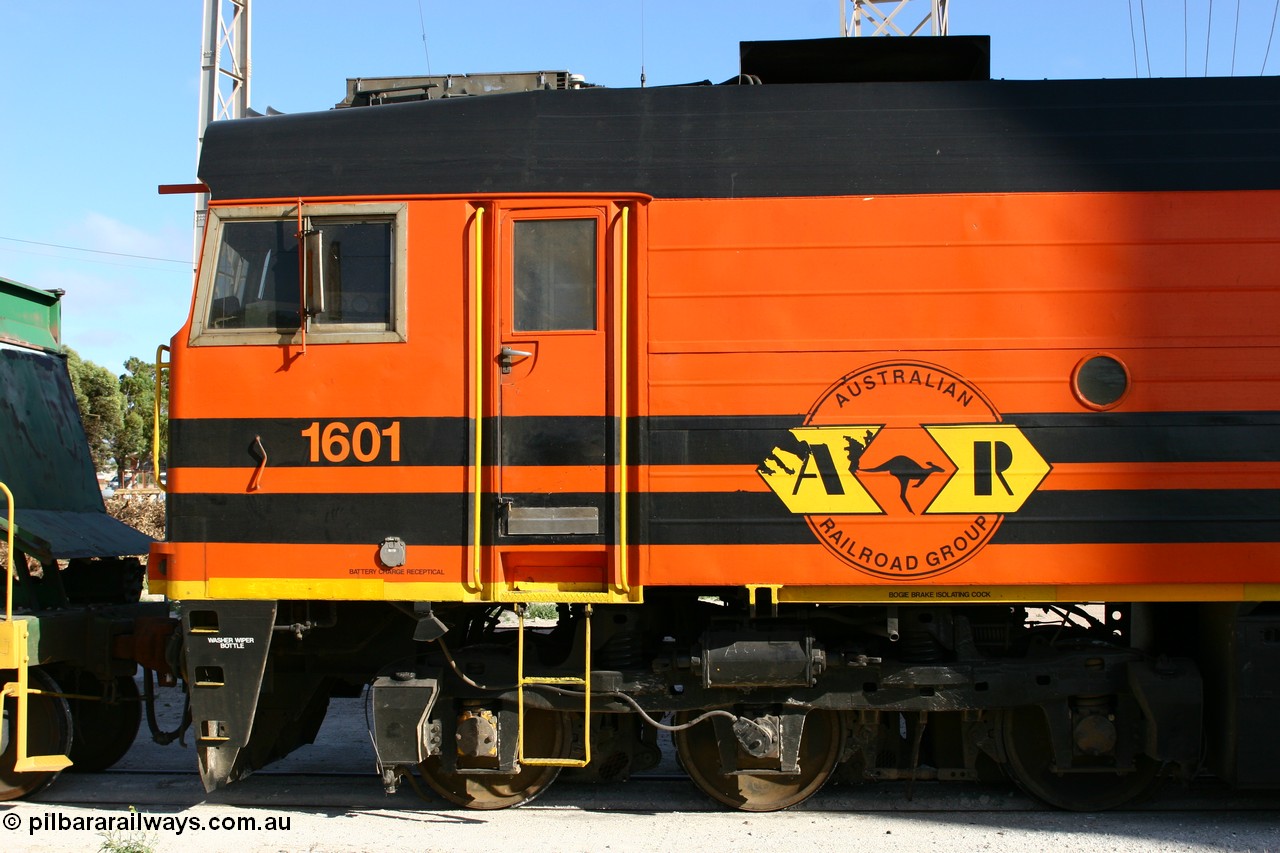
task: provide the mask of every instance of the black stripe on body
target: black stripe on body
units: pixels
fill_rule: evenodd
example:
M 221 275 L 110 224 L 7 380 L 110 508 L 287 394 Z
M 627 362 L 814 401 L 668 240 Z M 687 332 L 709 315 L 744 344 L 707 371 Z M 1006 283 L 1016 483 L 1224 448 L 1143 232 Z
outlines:
M 1186 462 L 1280 462 L 1280 412 L 1173 412 L 1157 413 L 1011 414 L 1003 422 L 1018 425 L 1047 462 L 1057 463 Z M 654 416 L 630 421 L 631 463 L 653 465 L 759 465 L 803 415 L 766 415 L 762 416 Z M 342 463 L 309 462 L 308 441 L 300 434 L 315 421 L 303 419 L 174 419 L 170 425 L 171 467 L 255 467 L 259 461 L 252 449 L 255 434 L 261 436 L 272 466 L 360 465 L 352 456 Z M 566 417 L 505 418 L 502 436 L 509 465 L 598 465 L 618 458 L 608 418 Z M 401 465 L 456 466 L 468 464 L 467 420 L 462 418 L 369 418 L 380 429 L 394 420 L 401 421 Z M 495 419 L 485 419 L 485 460 L 495 460 L 498 432 Z M 360 419 L 335 419 L 353 427 Z M 389 464 L 382 458 L 372 464 Z
M 1280 412 L 1172 412 L 1152 413 L 1006 414 L 1003 422 L 1018 425 L 1048 463 L 1191 462 L 1280 462 Z M 648 465 L 758 465 L 783 440 L 787 431 L 802 424 L 803 416 L 767 416 L 749 417 L 648 417 Z
M 1088 491 L 1035 492 L 1017 513 L 1007 515 L 991 542 L 1007 544 L 1038 544 L 1164 542 L 1247 542 L 1280 541 L 1280 490 L 1136 490 L 1110 492 Z M 646 494 L 649 510 L 649 544 L 805 544 L 816 540 L 801 516 L 790 515 L 775 495 L 751 493 L 659 494 Z M 643 528 L 641 520 L 636 520 L 637 536 Z M 851 515 L 843 517 L 856 525 Z
M 1006 414 L 1003 421 L 1020 427 L 1045 459 L 1052 463 L 1185 462 L 1280 462 L 1280 412 L 1172 412 L 1154 413 Z
M 175 494 L 169 497 L 171 541 L 379 544 L 387 536 L 398 536 L 410 544 L 461 545 L 470 537 L 466 494 L 320 494 L 240 495 Z M 1280 541 L 1280 490 L 1037 491 L 1018 512 L 1007 516 L 992 542 L 1008 544 L 1119 543 L 1140 542 L 1249 542 Z M 652 493 L 633 495 L 630 502 L 632 543 L 653 545 L 806 544 L 816 541 L 802 517 L 788 513 L 776 496 L 766 493 Z M 589 544 L 614 541 L 611 503 L 605 495 L 506 495 L 520 506 L 596 506 L 601 514 L 601 536 L 505 537 L 502 542 L 571 543 Z M 494 524 L 486 519 L 484 541 L 493 542 Z M 481 506 L 497 507 L 496 496 L 485 495 Z
M 408 544 L 456 546 L 470 542 L 472 526 L 468 513 L 471 495 L 458 493 L 290 494 L 171 494 L 168 498 L 168 541 L 264 543 L 368 544 L 375 547 L 388 537 L 399 537 Z M 481 506 L 487 510 L 481 533 L 483 543 L 598 544 L 613 540 L 614 519 L 611 496 L 596 494 L 536 494 L 504 495 L 520 507 L 596 507 L 602 533 L 597 535 L 504 536 L 496 525 L 497 495 L 482 495 Z
M 200 468 L 255 467 L 259 462 L 254 439 L 259 437 L 273 467 L 359 466 L 368 464 L 435 467 L 468 465 L 471 451 L 469 418 L 440 418 L 224 419 L 174 419 L 170 421 L 170 466 Z M 486 418 L 483 425 L 484 458 L 494 461 L 499 440 L 503 447 L 505 464 L 521 466 L 544 465 L 601 465 L 617 458 L 614 439 L 616 419 L 583 416 L 505 417 L 499 432 L 497 419 Z M 391 462 L 388 441 L 379 437 L 381 453 L 367 464 L 350 452 L 338 463 L 324 456 L 324 440 L 302 435 L 316 423 L 321 433 L 327 425 L 338 421 L 351 430 L 365 420 L 381 431 L 397 421 L 400 425 L 400 461 Z M 309 458 L 314 445 L 318 456 L 314 462 Z

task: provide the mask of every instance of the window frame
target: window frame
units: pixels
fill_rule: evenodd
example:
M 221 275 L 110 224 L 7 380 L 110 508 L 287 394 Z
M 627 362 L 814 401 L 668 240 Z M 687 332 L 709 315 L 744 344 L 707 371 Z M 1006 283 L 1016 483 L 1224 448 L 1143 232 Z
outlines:
M 365 221 L 385 221 L 391 224 L 391 251 L 392 271 L 390 301 L 390 323 L 309 324 L 304 333 L 307 344 L 333 344 L 407 342 L 407 203 L 382 203 L 303 204 L 303 218 L 337 219 L 347 223 Z M 295 204 L 209 208 L 189 339 L 190 346 L 301 345 L 304 337 L 302 328 L 283 333 L 276 328 L 215 328 L 208 322 L 225 224 L 237 222 L 298 222 L 299 207 Z M 300 247 L 300 256 L 306 255 L 306 247 Z
M 576 201 L 572 205 L 558 206 L 512 207 L 504 212 L 505 223 L 501 251 L 504 268 L 501 295 L 500 334 L 513 340 L 520 339 L 536 340 L 543 337 L 596 335 L 604 333 L 610 294 L 610 262 L 608 245 L 610 221 L 605 208 Z M 595 308 L 595 329 L 516 330 L 515 325 L 516 298 L 515 291 L 515 243 L 516 223 L 529 220 L 546 221 L 567 219 L 596 219 L 595 250 L 595 279 L 596 283 Z
M 580 216 L 576 217 L 559 216 L 551 218 L 521 217 L 512 219 L 511 277 L 512 297 L 511 326 L 514 333 L 594 332 L 599 330 L 601 313 L 599 307 L 602 276 L 601 271 L 602 255 L 601 222 L 599 217 Z M 555 223 L 590 223 L 590 274 L 589 287 L 590 299 L 589 312 L 591 325 L 547 325 L 524 327 L 518 325 L 523 312 L 538 313 L 533 305 L 522 303 L 520 285 L 522 270 L 519 249 L 523 226 L 539 226 Z M 555 300 L 551 298 L 547 319 L 554 323 L 564 323 L 563 318 L 557 314 Z M 585 290 L 575 291 L 574 296 L 587 295 Z M 535 247 L 542 244 L 533 241 L 533 235 L 528 236 Z M 545 260 L 547 255 L 539 255 L 535 260 Z

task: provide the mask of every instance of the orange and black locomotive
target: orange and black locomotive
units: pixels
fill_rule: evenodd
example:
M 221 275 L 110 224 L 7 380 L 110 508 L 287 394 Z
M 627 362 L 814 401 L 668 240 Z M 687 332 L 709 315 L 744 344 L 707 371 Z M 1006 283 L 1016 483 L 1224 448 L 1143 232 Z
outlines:
M 374 741 L 388 789 L 415 772 L 448 801 L 483 809 L 519 804 L 543 791 L 563 768 L 609 780 L 653 766 L 662 726 L 695 784 L 722 803 L 754 811 L 787 807 L 814 793 L 838 770 L 843 779 L 981 779 L 1004 772 L 1042 800 L 1077 810 L 1120 806 L 1167 776 L 1207 769 L 1242 787 L 1280 783 L 1280 756 L 1260 732 L 1277 709 L 1280 561 L 1280 82 L 1274 78 L 1074 81 L 987 80 L 984 39 L 936 39 L 938 60 L 900 69 L 854 40 L 744 44 L 742 73 L 726 84 L 619 90 L 554 85 L 545 74 L 526 91 L 471 97 L 423 85 L 416 101 L 400 86 L 341 110 L 214 123 L 207 131 L 199 173 L 212 198 L 190 318 L 172 341 L 168 540 L 153 549 L 150 584 L 183 602 L 184 656 L 205 785 L 221 786 L 313 739 L 330 698 L 368 688 Z M 534 603 L 556 618 L 534 629 L 524 618 Z

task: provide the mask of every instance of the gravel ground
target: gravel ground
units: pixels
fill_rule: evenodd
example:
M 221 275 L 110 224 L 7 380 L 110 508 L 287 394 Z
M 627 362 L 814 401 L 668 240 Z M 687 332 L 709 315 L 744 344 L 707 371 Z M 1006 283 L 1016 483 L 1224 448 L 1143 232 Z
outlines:
M 35 801 L 0 805 L 0 850 L 82 850 L 227 851 L 363 851 L 377 849 L 491 853 L 495 849 L 564 853 L 583 851 L 646 851 L 831 850 L 863 845 L 878 851 L 1166 851 L 1280 851 L 1280 828 L 1273 798 L 1239 795 L 1205 797 L 1175 789 L 1143 811 L 1082 815 L 1045 810 L 1007 786 L 918 784 L 910 800 L 902 783 L 828 788 L 794 811 L 760 815 L 722 811 L 684 781 L 634 781 L 625 785 L 593 786 L 562 781 L 529 807 L 496 812 L 473 812 L 417 799 L 407 788 L 386 798 L 374 774 L 360 700 L 336 700 L 317 744 L 302 748 L 267 771 L 216 794 L 205 795 L 194 771 L 194 749 L 150 744 L 145 732 L 115 774 L 65 774 Z M 161 711 L 174 716 L 181 710 L 174 692 Z M 141 827 L 143 818 L 161 823 L 148 830 Z
M 1018 851 L 1054 849 L 1076 851 L 1259 851 L 1280 849 L 1280 836 L 1273 811 L 1225 814 L 1129 813 L 1085 816 L 1052 812 L 1010 812 L 848 813 L 793 811 L 763 815 L 735 813 L 646 810 L 615 811 L 562 805 L 535 806 L 493 813 L 435 810 L 237 808 L 207 804 L 182 808 L 142 807 L 131 817 L 127 809 L 27 803 L 0 810 L 7 833 L 8 850 L 85 850 L 133 842 L 155 851 L 365 851 L 379 848 L 461 852 L 494 850 L 551 851 L 705 851 L 829 849 L 858 845 L 881 851 L 973 850 Z M 170 821 L 175 826 L 152 830 L 75 828 L 76 820 L 137 820 L 143 817 Z M 257 821 L 257 828 L 214 828 L 213 821 Z

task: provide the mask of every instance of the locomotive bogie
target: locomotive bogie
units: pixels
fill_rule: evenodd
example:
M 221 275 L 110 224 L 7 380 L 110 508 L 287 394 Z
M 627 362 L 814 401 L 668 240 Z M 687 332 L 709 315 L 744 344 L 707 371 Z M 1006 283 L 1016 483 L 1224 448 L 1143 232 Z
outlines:
M 814 794 L 834 772 L 840 780 L 988 780 L 1008 771 L 1035 796 L 1068 808 L 1112 808 L 1146 792 L 1162 776 L 1188 777 L 1198 769 L 1203 749 L 1200 720 L 1203 690 L 1196 660 L 1151 656 L 1126 644 L 1115 624 L 1074 606 L 1049 613 L 1017 606 L 781 607 L 776 616 L 750 615 L 746 607 L 706 600 L 691 608 L 675 600 L 640 605 L 564 606 L 556 624 L 526 630 L 525 691 L 519 696 L 518 628 L 501 624 L 499 607 L 458 604 L 438 611 L 448 631 L 426 642 L 411 640 L 417 622 L 411 609 L 364 604 L 314 604 L 327 618 L 291 622 L 267 602 L 192 602 L 188 626 L 189 669 L 203 679 L 193 685 L 192 705 L 206 786 L 226 785 L 314 737 L 329 696 L 368 682 L 371 731 L 384 783 L 392 791 L 415 773 L 449 801 L 483 809 L 528 802 L 559 773 L 529 760 L 583 761 L 588 738 L 597 757 L 577 774 L 602 781 L 622 780 L 657 763 L 656 728 L 674 729 L 673 747 L 698 786 L 723 803 L 751 810 L 782 809 Z M 584 717 L 582 692 L 558 686 L 580 675 L 588 619 L 593 621 L 590 717 Z M 198 630 L 217 621 L 216 643 Z M 1088 775 L 1090 797 L 1070 781 Z

